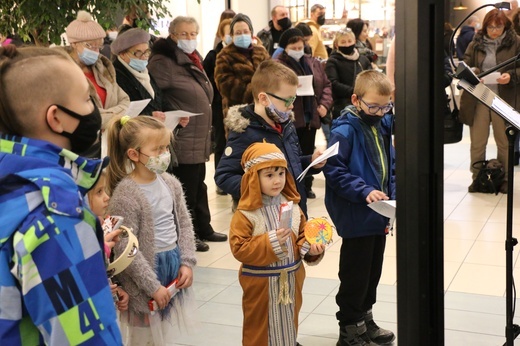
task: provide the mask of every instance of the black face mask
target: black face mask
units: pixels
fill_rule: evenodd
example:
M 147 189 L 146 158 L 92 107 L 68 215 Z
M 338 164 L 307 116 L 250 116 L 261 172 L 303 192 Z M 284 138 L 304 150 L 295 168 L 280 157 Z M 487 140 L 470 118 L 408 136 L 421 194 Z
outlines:
M 360 109 L 359 111 L 358 109 L 358 114 L 362 121 L 366 124 L 370 126 L 376 126 L 380 123 L 383 118 L 383 116 L 372 115 L 366 114 L 364 110 Z
M 63 131 L 64 132 L 58 133 L 69 139 L 71 144 L 71 151 L 78 154 L 83 153 L 93 145 L 98 137 L 98 134 L 101 128 L 101 115 L 98 107 L 94 103 L 94 109 L 90 114 L 82 115 L 76 113 L 60 105 L 56 105 L 58 108 L 72 117 L 79 120 L 79 123 L 76 129 L 71 133 Z
M 321 26 L 325 24 L 325 15 L 322 15 L 318 17 L 317 20 L 317 24 L 319 24 Z
M 353 44 L 354 45 L 343 47 L 338 47 L 338 50 L 343 54 L 347 55 L 351 55 L 353 53 L 355 45 Z
M 277 21 L 278 25 L 282 27 L 281 31 L 284 31 L 288 29 L 292 26 L 292 23 L 288 17 L 286 17 L 281 19 L 280 19 Z

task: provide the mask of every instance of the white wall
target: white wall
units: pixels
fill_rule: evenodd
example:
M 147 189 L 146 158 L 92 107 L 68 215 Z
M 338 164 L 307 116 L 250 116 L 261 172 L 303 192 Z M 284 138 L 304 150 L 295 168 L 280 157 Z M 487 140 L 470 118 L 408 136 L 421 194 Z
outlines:
M 231 0 L 231 9 L 238 13 L 243 13 L 249 16 L 252 22 L 253 26 L 254 34 L 256 34 L 262 29 L 267 26 L 270 19 L 270 8 L 269 1 L 265 0 L 261 1 L 241 0 Z

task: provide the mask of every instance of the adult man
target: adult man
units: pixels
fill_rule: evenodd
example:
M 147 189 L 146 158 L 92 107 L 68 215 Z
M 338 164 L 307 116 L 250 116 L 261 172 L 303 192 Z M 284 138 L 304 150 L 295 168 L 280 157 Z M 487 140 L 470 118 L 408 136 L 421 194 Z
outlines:
M 197 237 L 196 241 L 197 251 L 207 251 L 210 247 L 202 241 L 226 241 L 228 236 L 214 231 L 210 223 L 211 217 L 208 202 L 207 187 L 204 182 L 206 174 L 205 162 L 209 159 L 210 152 L 212 115 L 211 105 L 213 98 L 213 88 L 203 68 L 202 58 L 196 49 L 199 26 L 195 19 L 191 17 L 177 16 L 170 25 L 168 38 L 157 40 L 152 48 L 152 54 L 149 60 L 148 69 L 150 74 L 163 92 L 164 102 L 169 105 L 171 109 L 178 109 L 201 114 L 190 119 L 189 124 L 176 132 L 175 137 L 174 151 L 178 159 L 178 167 L 173 168 L 173 173 L 182 183 L 185 190 L 187 204 L 193 219 L 194 230 Z
M 0 46 L 0 91 L 0 194 L 0 312 L 0 345 L 121 345 L 122 341 L 116 318 L 115 309 L 106 274 L 102 250 L 103 232 L 96 216 L 87 208 L 83 197 L 96 181 L 103 166 L 101 160 L 88 160 L 72 152 L 71 147 L 83 152 L 93 144 L 101 127 L 101 114 L 89 96 L 89 85 L 81 69 L 59 50 L 33 47 L 21 48 Z M 27 94 L 32 98 L 27 103 Z
M 281 36 L 284 31 L 290 28 L 292 24 L 289 17 L 289 13 L 287 8 L 281 5 L 278 5 L 273 8 L 271 12 L 272 20 L 269 21 L 269 25 L 258 33 L 257 36 L 262 42 L 263 46 L 264 46 L 271 56 L 276 48 L 278 47 L 278 43 Z
M 311 29 L 313 34 L 311 39 L 308 42 L 312 50 L 313 56 L 319 58 L 326 59 L 328 58 L 328 54 L 323 42 L 320 30 L 320 28 L 325 22 L 325 15 L 326 11 L 324 6 L 320 4 L 316 4 L 311 7 L 310 18 L 311 19 L 303 21 L 308 24 Z
M 476 16 L 471 16 L 466 23 L 461 29 L 456 41 L 456 54 L 459 60 L 461 60 L 464 58 L 464 54 L 469 44 L 472 40 L 475 34 L 476 30 L 480 28 L 480 19 Z M 451 52 L 445 52 L 448 54 Z

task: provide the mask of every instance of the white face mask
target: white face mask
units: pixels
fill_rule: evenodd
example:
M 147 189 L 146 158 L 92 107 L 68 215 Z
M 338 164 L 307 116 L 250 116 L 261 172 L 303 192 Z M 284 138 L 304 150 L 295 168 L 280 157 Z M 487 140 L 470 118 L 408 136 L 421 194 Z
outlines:
M 169 165 L 171 160 L 171 155 L 169 151 L 166 151 L 158 156 L 148 156 L 148 160 L 146 164 L 145 165 L 146 168 L 152 172 L 157 174 L 161 174 L 165 172 Z M 141 153 L 142 154 L 146 156 L 148 155 Z
M 186 54 L 190 54 L 194 52 L 197 46 L 197 40 L 178 40 L 177 44 L 179 48 L 185 52 Z
M 304 53 L 304 51 L 302 50 L 290 50 L 290 49 L 286 51 L 289 56 L 295 60 L 298 61 L 303 57 Z

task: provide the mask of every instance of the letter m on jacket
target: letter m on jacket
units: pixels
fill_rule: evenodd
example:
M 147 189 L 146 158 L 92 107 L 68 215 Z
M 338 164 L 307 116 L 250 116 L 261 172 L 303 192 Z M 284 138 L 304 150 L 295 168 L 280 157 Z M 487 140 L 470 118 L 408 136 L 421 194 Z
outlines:
M 68 268 L 57 275 L 58 278 L 52 277 L 44 281 L 43 284 L 48 296 L 52 303 L 54 308 L 58 315 L 68 310 L 83 301 L 83 298 L 75 279 Z

